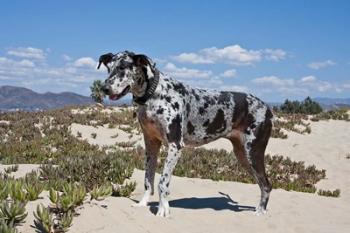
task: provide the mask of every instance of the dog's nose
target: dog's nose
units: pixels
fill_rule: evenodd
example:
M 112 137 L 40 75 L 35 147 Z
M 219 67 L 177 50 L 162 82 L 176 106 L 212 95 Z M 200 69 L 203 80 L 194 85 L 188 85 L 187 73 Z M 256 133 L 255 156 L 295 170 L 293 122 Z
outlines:
M 106 95 L 109 95 L 111 87 L 109 86 L 111 85 L 106 84 L 102 86 L 101 89 Z

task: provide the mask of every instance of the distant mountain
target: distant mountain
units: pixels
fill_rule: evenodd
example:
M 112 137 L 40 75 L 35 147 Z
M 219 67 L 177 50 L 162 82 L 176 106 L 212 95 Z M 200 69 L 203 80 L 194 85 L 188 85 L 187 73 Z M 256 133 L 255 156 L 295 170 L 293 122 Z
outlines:
M 333 98 L 318 97 L 312 99 L 317 102 L 321 105 L 324 110 L 329 110 L 341 108 L 350 108 L 350 98 Z
M 38 93 L 26 88 L 21 87 L 9 86 L 0 86 L 0 110 L 7 111 L 22 110 L 29 111 L 51 109 L 63 107 L 69 105 L 79 105 L 92 104 L 93 102 L 91 98 L 74 93 L 70 92 L 54 93 L 49 92 L 42 94 Z
M 320 103 L 328 105 L 339 104 L 343 104 L 350 105 L 350 98 L 332 98 L 316 97 L 318 98 L 314 98 L 314 100 Z

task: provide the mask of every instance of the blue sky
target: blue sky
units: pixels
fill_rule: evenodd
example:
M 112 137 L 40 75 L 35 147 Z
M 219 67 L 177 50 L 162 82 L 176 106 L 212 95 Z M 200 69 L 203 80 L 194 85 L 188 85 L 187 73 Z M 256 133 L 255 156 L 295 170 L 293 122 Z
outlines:
M 40 92 L 53 91 L 53 92 L 72 91 L 85 95 L 89 95 L 89 86 L 94 79 L 105 79 L 106 71 L 95 71 L 96 61 L 102 53 L 129 50 L 145 54 L 155 60 L 159 69 L 173 77 L 194 86 L 225 90 L 239 90 L 253 93 L 267 101 L 281 101 L 286 98 L 301 99 L 309 95 L 313 97 L 350 97 L 350 1 L 310 1 L 202 1 L 27 1 L 12 0 L 0 3 L 0 85 L 14 85 L 27 87 Z

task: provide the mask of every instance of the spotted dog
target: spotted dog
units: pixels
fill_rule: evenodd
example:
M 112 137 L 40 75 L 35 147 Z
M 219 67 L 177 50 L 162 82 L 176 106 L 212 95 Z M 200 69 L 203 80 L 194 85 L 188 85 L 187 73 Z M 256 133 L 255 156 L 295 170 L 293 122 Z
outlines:
M 147 56 L 125 51 L 115 54 L 109 53 L 101 56 L 99 65 L 104 64 L 108 69 L 109 75 L 104 84 L 102 90 L 112 100 L 116 100 L 131 92 L 133 96 L 133 101 L 138 105 L 137 116 L 143 132 L 146 150 L 145 173 L 145 193 L 137 206 L 147 206 L 150 197 L 154 192 L 154 180 L 158 154 L 162 144 L 167 146 L 167 156 L 158 187 L 159 197 L 159 206 L 157 216 L 169 217 L 169 205 L 166 198 L 169 194 L 169 185 L 174 168 L 181 155 L 181 149 L 186 146 L 198 146 L 223 137 L 228 139 L 233 143 L 234 153 L 244 167 L 253 175 L 261 190 L 261 200 L 256 210 L 257 214 L 265 213 L 271 187 L 265 172 L 264 157 L 265 150 L 271 133 L 273 114 L 266 104 L 252 95 L 244 93 L 227 91 L 212 91 L 190 87 L 161 73 Z

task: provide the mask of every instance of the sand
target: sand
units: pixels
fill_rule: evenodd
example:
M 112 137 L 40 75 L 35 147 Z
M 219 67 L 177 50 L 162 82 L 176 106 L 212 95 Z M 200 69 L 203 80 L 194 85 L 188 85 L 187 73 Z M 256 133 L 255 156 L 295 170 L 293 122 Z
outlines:
M 350 159 L 345 158 L 350 152 L 350 121 L 329 121 L 311 122 L 311 134 L 302 135 L 292 132 L 288 132 L 288 139 L 271 139 L 267 149 L 267 153 L 288 156 L 294 160 L 304 161 L 308 165 L 314 164 L 320 169 L 326 169 L 327 179 L 323 180 L 317 184 L 317 188 L 330 189 L 341 188 L 341 194 L 339 198 L 324 197 L 313 194 L 287 191 L 279 189 L 272 191 L 267 214 L 262 216 L 254 216 L 253 209 L 259 201 L 260 192 L 257 185 L 245 184 L 234 182 L 217 182 L 212 180 L 173 177 L 170 187 L 170 195 L 171 217 L 164 219 L 155 216 L 158 198 L 156 193 L 152 198 L 151 206 L 138 208 L 132 206 L 135 200 L 140 200 L 143 192 L 143 171 L 135 170 L 132 179 L 137 181 L 137 188 L 131 198 L 122 198 L 110 197 L 101 202 L 86 203 L 78 211 L 80 215 L 75 218 L 69 232 L 83 233 L 142 232 L 165 232 L 169 233 L 182 232 L 194 233 L 213 232 L 317 232 L 350 232 Z M 110 138 L 118 129 L 110 129 L 106 126 L 96 128 L 88 126 L 72 125 L 73 135 L 78 131 L 91 143 L 102 145 L 111 145 L 120 140 L 127 140 L 129 136 L 117 131 L 121 138 Z M 29 202 L 27 208 L 29 215 L 25 224 L 20 228 L 20 232 L 34 232 L 34 229 L 29 226 L 33 224 L 32 212 L 40 200 L 33 202 Z M 232 150 L 231 143 L 223 138 L 204 146 L 206 148 L 212 148 Z M 42 193 L 43 201 L 47 204 L 47 193 Z M 96 139 L 91 138 L 92 131 L 97 133 Z M 156 180 L 160 179 L 158 174 Z

